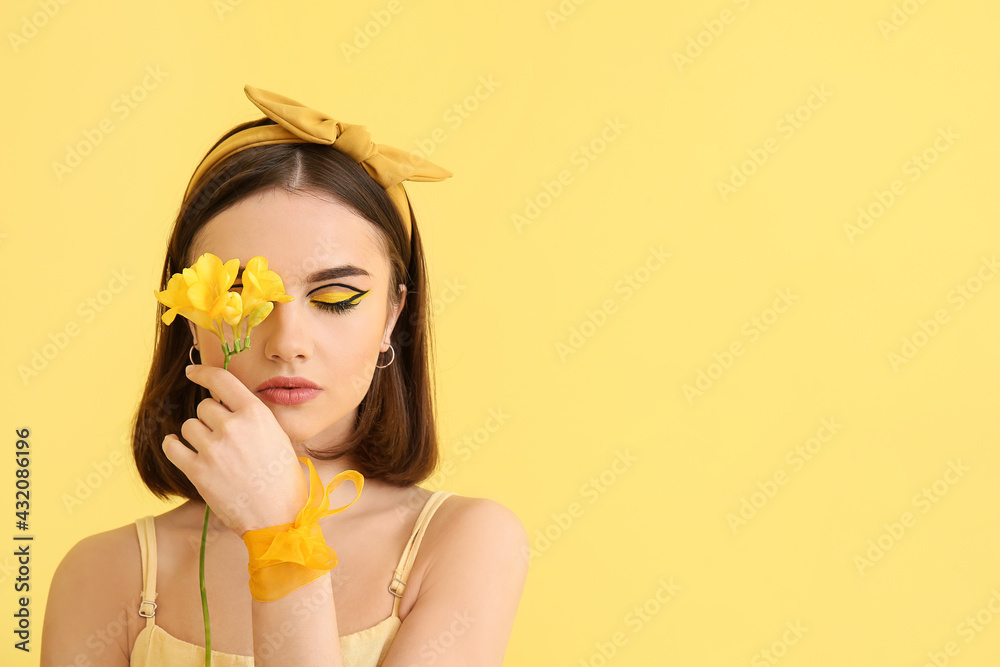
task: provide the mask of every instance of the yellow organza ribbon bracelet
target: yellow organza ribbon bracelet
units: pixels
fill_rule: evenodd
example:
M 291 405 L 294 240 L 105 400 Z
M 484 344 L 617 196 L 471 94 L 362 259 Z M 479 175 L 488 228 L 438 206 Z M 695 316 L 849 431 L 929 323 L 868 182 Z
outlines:
M 296 457 L 307 464 L 310 478 L 309 498 L 293 522 L 248 531 L 241 535 L 249 553 L 250 590 L 253 598 L 263 602 L 276 600 L 313 581 L 335 567 L 338 561 L 335 551 L 326 544 L 318 519 L 338 513 L 353 505 L 360 497 L 365 478 L 356 470 L 343 471 L 334 477 L 325 489 L 310 459 L 306 457 Z M 329 494 L 345 480 L 353 480 L 357 491 L 355 499 L 343 507 L 329 510 Z

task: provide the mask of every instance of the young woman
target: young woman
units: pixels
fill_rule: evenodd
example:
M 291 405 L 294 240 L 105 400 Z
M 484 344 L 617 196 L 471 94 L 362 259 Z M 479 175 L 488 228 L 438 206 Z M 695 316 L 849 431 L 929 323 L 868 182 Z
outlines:
M 205 665 L 205 634 L 198 565 L 207 501 L 210 512 L 204 565 L 213 665 L 501 666 L 527 572 L 527 535 L 518 517 L 497 502 L 418 487 L 437 466 L 426 267 L 420 237 L 401 180 L 434 181 L 451 174 L 407 152 L 373 143 L 364 127 L 339 122 L 280 95 L 247 86 L 246 94 L 268 117 L 236 126 L 214 145 L 192 177 L 168 244 L 161 285 L 209 252 L 224 262 L 238 257 L 241 269 L 231 289 L 240 292 L 250 258 L 264 256 L 292 299 L 279 302 L 251 334 L 251 347 L 233 355 L 225 369 L 221 340 L 185 318 L 158 326 L 153 362 L 134 423 L 133 452 L 141 479 L 156 497 L 187 499 L 174 510 L 83 539 L 65 556 L 53 578 L 42 635 L 41 665 Z M 318 520 L 327 545 L 336 552 L 336 567 L 292 590 L 272 586 L 273 599 L 264 600 L 248 571 L 252 554 L 244 535 L 293 522 L 315 489 L 309 468 L 314 468 L 335 512 Z M 352 469 L 364 477 L 338 486 Z

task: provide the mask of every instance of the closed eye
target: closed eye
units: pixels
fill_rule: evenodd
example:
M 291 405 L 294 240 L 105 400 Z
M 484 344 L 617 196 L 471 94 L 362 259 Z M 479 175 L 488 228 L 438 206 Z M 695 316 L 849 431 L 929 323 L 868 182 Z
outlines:
M 366 296 L 370 293 L 370 289 L 363 292 L 331 292 L 320 294 L 312 298 L 312 302 L 321 308 L 334 312 L 342 313 L 354 307 Z

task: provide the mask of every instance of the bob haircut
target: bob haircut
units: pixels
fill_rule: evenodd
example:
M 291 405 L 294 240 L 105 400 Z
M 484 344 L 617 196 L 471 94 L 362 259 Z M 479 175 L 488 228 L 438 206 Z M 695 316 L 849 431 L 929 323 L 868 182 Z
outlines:
M 159 289 L 165 290 L 171 276 L 194 263 L 190 253 L 195 234 L 213 217 L 254 193 L 277 187 L 293 192 L 315 193 L 332 198 L 372 224 L 390 263 L 389 310 L 399 305 L 398 283 L 407 285 L 406 301 L 390 337 L 396 355 L 386 368 L 376 368 L 367 392 L 359 405 L 354 430 L 340 453 L 306 449 L 309 456 L 319 460 L 334 460 L 350 452 L 356 469 L 365 476 L 403 487 L 425 480 L 438 464 L 438 446 L 434 413 L 434 389 L 430 369 L 432 350 L 426 267 L 421 240 L 411 206 L 412 239 L 408 244 L 400 215 L 384 189 L 353 159 L 331 146 L 308 143 L 284 143 L 247 148 L 214 165 L 183 201 L 168 243 Z M 149 374 L 131 426 L 133 454 L 142 483 L 161 500 L 174 496 L 203 501 L 195 485 L 163 454 L 162 443 L 167 434 L 180 434 L 182 422 L 196 415 L 197 404 L 211 396 L 209 390 L 188 380 L 184 372 L 193 340 L 188 326 L 164 325 L 161 319 L 167 308 L 158 302 L 154 348 Z M 246 128 L 275 123 L 265 118 L 237 125 L 214 144 Z

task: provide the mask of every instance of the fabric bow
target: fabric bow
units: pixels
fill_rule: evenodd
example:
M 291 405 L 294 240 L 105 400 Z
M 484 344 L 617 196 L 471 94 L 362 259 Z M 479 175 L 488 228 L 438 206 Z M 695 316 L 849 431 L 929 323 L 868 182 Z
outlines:
M 241 535 L 249 554 L 250 591 L 253 598 L 260 601 L 273 601 L 318 578 L 337 565 L 338 559 L 334 550 L 326 544 L 319 521 L 323 517 L 342 512 L 360 499 L 364 478 L 357 470 L 346 470 L 335 476 L 325 489 L 310 459 L 306 457 L 296 457 L 308 465 L 310 479 L 308 500 L 293 522 L 248 531 Z M 329 494 L 345 480 L 353 480 L 357 491 L 356 498 L 345 506 L 329 510 Z
M 245 85 L 244 89 L 247 96 L 265 115 L 278 124 L 252 127 L 230 136 L 209 153 L 199 165 L 188 184 L 185 194 L 185 200 L 189 197 L 195 185 L 212 166 L 232 155 L 252 146 L 286 143 L 313 143 L 330 145 L 353 158 L 387 192 L 403 219 L 408 241 L 412 237 L 412 220 L 409 213 L 409 203 L 401 181 L 407 180 L 421 182 L 440 181 L 453 176 L 451 172 L 415 154 L 384 144 L 375 144 L 365 126 L 337 121 L 324 113 L 307 107 L 296 101 L 273 92 Z

